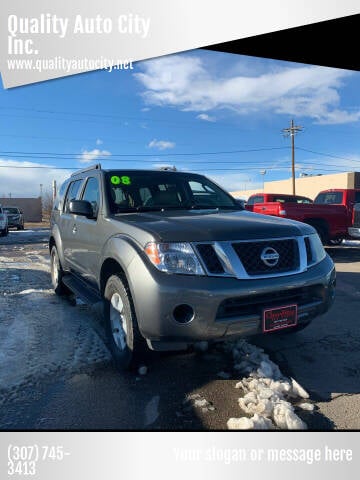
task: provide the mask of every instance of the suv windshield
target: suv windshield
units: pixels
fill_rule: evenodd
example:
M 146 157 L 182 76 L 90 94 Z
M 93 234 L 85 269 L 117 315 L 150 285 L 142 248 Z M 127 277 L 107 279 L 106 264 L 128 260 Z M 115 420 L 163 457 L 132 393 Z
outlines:
M 106 173 L 106 180 L 107 192 L 111 213 L 117 213 L 135 211 L 149 211 L 189 209 L 223 209 L 242 210 L 241 206 L 228 194 L 205 177 L 201 175 L 169 172 L 139 171 L 112 171 Z
M 8 207 L 4 208 L 4 211 L 9 214 L 17 214 L 19 213 L 18 208 L 14 207 Z

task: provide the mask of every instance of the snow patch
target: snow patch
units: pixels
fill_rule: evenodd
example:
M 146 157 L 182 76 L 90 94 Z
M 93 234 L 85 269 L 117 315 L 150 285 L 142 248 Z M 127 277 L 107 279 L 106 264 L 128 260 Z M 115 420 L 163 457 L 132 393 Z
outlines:
M 237 418 L 230 418 L 227 423 L 228 429 L 231 430 L 272 430 L 273 426 L 272 422 L 267 418 L 256 414 L 250 418 L 245 417 Z
M 201 411 L 205 413 L 205 412 L 214 411 L 215 409 L 214 405 L 213 404 L 198 393 L 194 393 L 187 396 L 183 402 L 184 406 L 184 411 L 186 412 L 192 409 L 192 408 L 201 409 Z M 180 412 L 178 412 L 178 416 L 180 416 L 183 414 Z
M 48 293 L 52 293 L 52 290 L 50 289 L 27 289 L 18 293 L 18 295 L 25 295 L 34 294 Z
M 295 380 L 286 378 L 281 372 L 279 368 L 262 349 L 250 344 L 244 340 L 239 340 L 232 346 L 232 353 L 234 361 L 234 371 L 244 375 L 242 380 L 236 383 L 235 388 L 243 389 L 244 395 L 237 400 L 241 410 L 252 417 L 230 418 L 227 424 L 228 428 L 234 430 L 267 430 L 275 428 L 289 430 L 304 430 L 308 427 L 295 413 L 291 400 L 308 399 L 309 395 Z

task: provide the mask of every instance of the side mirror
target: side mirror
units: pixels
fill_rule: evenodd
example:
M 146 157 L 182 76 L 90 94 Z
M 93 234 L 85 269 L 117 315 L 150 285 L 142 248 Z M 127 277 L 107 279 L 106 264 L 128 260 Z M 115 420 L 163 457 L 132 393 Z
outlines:
M 94 215 L 93 210 L 91 203 L 85 200 L 73 200 L 70 202 L 69 209 L 70 213 L 77 215 L 84 216 L 89 218 L 93 218 Z

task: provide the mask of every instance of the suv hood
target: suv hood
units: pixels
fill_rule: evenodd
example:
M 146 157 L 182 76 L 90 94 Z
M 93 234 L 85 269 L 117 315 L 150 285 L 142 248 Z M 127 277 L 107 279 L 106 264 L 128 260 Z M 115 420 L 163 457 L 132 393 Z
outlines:
M 206 241 L 218 241 L 275 238 L 297 236 L 314 233 L 314 228 L 300 222 L 243 211 L 217 211 L 211 210 L 194 211 L 170 211 L 123 214 L 115 215 L 112 219 L 127 223 L 151 234 L 156 241 L 174 242 L 185 241 L 191 242 Z

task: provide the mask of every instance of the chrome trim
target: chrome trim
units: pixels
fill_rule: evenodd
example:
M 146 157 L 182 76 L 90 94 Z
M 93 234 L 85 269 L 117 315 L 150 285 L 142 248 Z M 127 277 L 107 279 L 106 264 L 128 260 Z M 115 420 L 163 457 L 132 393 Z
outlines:
M 273 238 L 259 239 L 253 239 L 226 241 L 215 241 L 193 242 L 191 244 L 199 259 L 204 270 L 208 276 L 219 277 L 234 277 L 240 280 L 251 280 L 273 278 L 298 274 L 306 271 L 308 267 L 306 249 L 304 238 L 304 236 L 298 236 L 294 237 Z M 296 270 L 292 270 L 285 272 L 275 273 L 269 273 L 262 275 L 248 275 L 239 257 L 231 244 L 240 243 L 252 243 L 279 241 L 283 241 L 285 240 L 294 240 L 297 242 L 299 251 L 299 266 Z M 208 244 L 212 245 L 224 269 L 224 273 L 215 274 L 208 271 L 206 265 L 196 247 L 198 244 Z
M 356 238 L 360 238 L 360 228 L 356 227 L 349 227 L 348 230 L 348 234 L 352 237 Z

